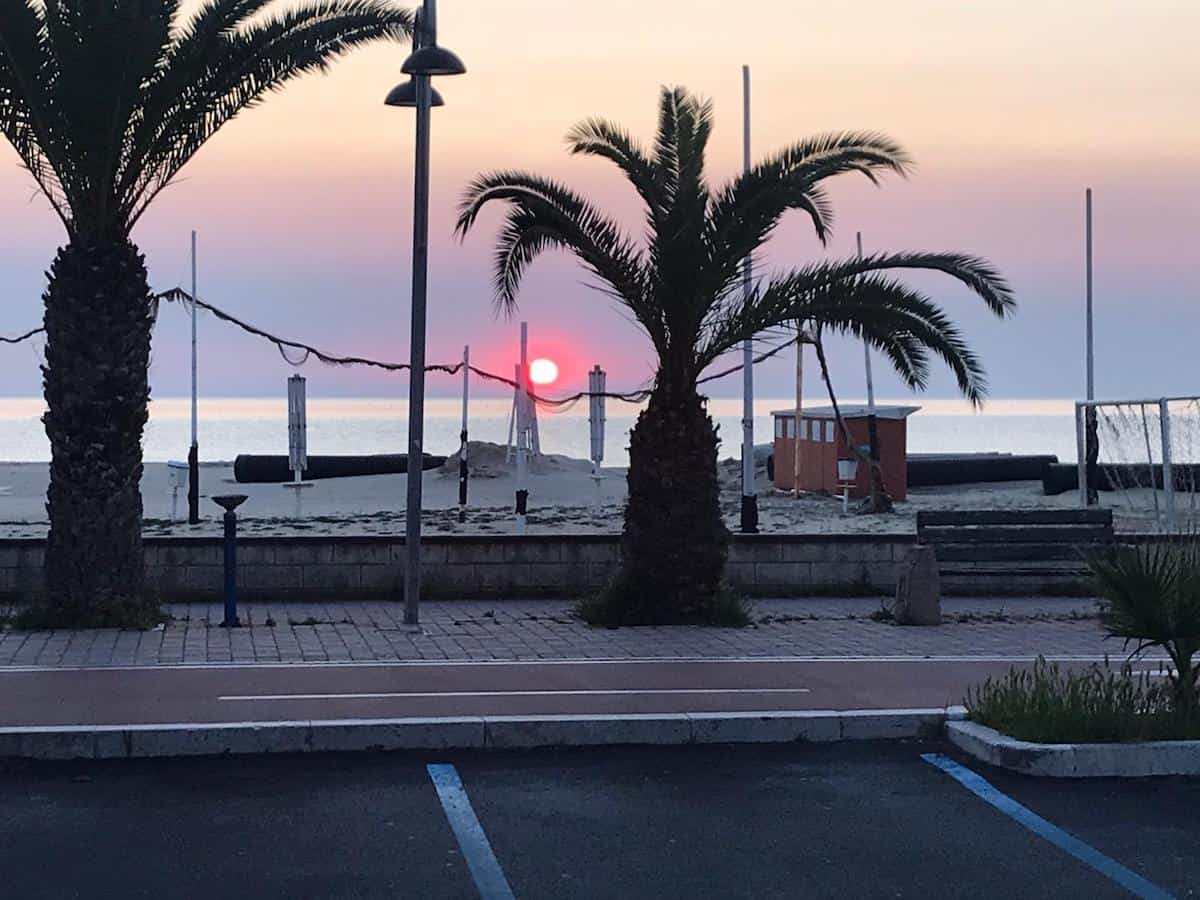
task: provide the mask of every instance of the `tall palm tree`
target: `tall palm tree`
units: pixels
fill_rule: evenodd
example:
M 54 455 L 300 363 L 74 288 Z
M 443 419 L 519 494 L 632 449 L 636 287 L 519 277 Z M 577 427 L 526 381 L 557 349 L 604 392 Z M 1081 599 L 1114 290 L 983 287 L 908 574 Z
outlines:
M 52 264 L 45 294 L 44 425 L 52 448 L 47 504 L 51 526 L 45 555 L 46 597 L 40 613 L 51 625 L 138 625 L 155 617 L 156 605 L 145 596 L 141 534 L 142 430 L 147 419 L 151 300 L 143 256 L 129 238 L 136 221 L 202 145 L 237 114 L 302 73 L 322 69 L 349 50 L 372 41 L 406 39 L 412 31 L 412 14 L 379 0 L 309 0 L 272 12 L 270 0 L 206 0 L 193 16 L 182 18 L 179 0 L 0 0 L 0 128 L 67 229 L 67 241 Z
M 618 125 L 599 119 L 585 120 L 567 135 L 570 153 L 602 157 L 617 165 L 645 204 L 645 241 L 636 241 L 603 212 L 567 187 L 538 175 L 509 171 L 481 175 L 466 189 L 457 226 L 460 236 L 470 231 L 484 207 L 496 200 L 508 206 L 495 249 L 495 286 L 498 309 L 513 311 L 522 279 L 531 262 L 544 251 L 561 248 L 575 255 L 598 281 L 600 290 L 626 308 L 650 339 L 659 361 L 651 395 L 630 436 L 628 494 L 623 537 L 623 569 L 610 594 L 615 618 L 628 622 L 711 620 L 719 595 L 729 537 L 720 515 L 716 466 L 718 435 L 696 386 L 705 368 L 746 339 L 801 321 L 861 337 L 884 353 L 909 386 L 925 386 L 931 353 L 949 364 L 963 393 L 976 402 L 986 393 L 982 367 L 953 324 L 931 299 L 883 274 L 884 270 L 907 268 L 939 270 L 961 281 L 1002 318 L 1015 308 L 1005 280 L 984 260 L 957 254 L 880 254 L 842 262 L 826 262 L 772 275 L 743 296 L 741 268 L 768 240 L 784 213 L 797 209 L 808 216 L 821 242 L 830 234 L 831 208 L 821 182 L 841 173 L 860 173 L 874 181 L 880 173 L 905 174 L 909 162 L 899 145 L 875 133 L 848 133 L 819 137 L 789 146 L 719 188 L 710 188 L 705 176 L 705 151 L 713 123 L 711 104 L 675 87 L 661 91 L 657 134 L 649 151 Z

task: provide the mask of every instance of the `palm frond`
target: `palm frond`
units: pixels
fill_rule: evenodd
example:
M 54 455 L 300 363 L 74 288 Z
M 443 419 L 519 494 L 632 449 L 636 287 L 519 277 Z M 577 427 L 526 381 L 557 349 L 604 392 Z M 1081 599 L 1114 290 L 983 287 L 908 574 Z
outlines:
M 71 149 L 60 114 L 53 104 L 50 93 L 57 76 L 54 58 L 49 49 L 49 40 L 43 6 L 24 0 L 0 0 L 0 129 L 64 223 L 69 226 L 70 216 L 63 179 L 70 176 L 69 162 Z
M 209 51 L 183 93 L 158 99 L 166 104 L 156 115 L 148 108 L 142 127 L 132 140 L 141 151 L 131 154 L 126 175 L 126 197 L 131 222 L 137 219 L 156 195 L 168 184 L 204 142 L 241 111 L 261 101 L 265 94 L 306 73 L 325 70 L 331 62 L 357 46 L 381 40 L 402 40 L 412 33 L 412 13 L 381 0 L 322 0 L 301 4 L 277 15 L 235 29 L 210 27 Z M 182 66 L 189 56 L 176 55 Z M 241 8 L 228 14 L 235 17 L 246 9 Z
M 571 155 L 589 155 L 607 159 L 617 165 L 632 184 L 647 207 L 649 219 L 653 224 L 665 209 L 667 199 L 661 195 L 656 178 L 654 162 L 648 157 L 640 144 L 625 130 L 611 122 L 598 118 L 588 118 L 573 127 L 566 138 Z
M 497 307 L 507 314 L 515 309 L 520 281 L 529 263 L 544 250 L 554 247 L 568 250 L 613 291 L 655 337 L 660 331 L 652 306 L 647 303 L 643 256 L 637 247 L 613 221 L 568 188 L 552 180 L 521 172 L 498 172 L 476 178 L 467 189 L 461 202 L 456 234 L 463 238 L 471 229 L 485 205 L 501 201 L 511 208 L 497 244 L 494 275 Z
M 715 195 L 707 215 L 706 240 L 711 249 L 712 270 L 705 275 L 709 283 L 723 285 L 735 277 L 740 261 L 769 239 L 785 213 L 796 209 L 807 214 L 821 243 L 827 242 L 833 218 L 831 205 L 820 185 L 823 180 L 847 173 L 861 173 L 875 184 L 883 171 L 905 176 L 911 164 L 907 155 L 897 143 L 886 136 L 870 132 L 845 132 L 820 136 L 795 144 L 771 156 L 734 179 Z

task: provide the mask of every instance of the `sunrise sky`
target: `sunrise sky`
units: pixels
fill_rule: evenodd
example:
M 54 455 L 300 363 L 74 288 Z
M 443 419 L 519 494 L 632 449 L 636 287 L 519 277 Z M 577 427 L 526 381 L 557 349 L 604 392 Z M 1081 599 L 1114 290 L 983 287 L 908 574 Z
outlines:
M 518 326 L 492 317 L 489 260 L 498 215 L 488 215 L 463 246 L 450 237 L 456 199 L 471 176 L 483 169 L 521 166 L 564 179 L 638 227 L 635 198 L 603 162 L 568 158 L 561 138 L 576 120 L 594 114 L 616 119 L 644 137 L 652 133 L 659 84 L 681 84 L 714 98 L 719 123 L 710 152 L 710 177 L 723 180 L 740 168 L 741 64 L 753 67 L 755 156 L 815 132 L 875 128 L 900 140 L 918 162 L 915 177 L 876 188 L 848 177 L 834 187 L 837 232 L 826 251 L 797 216 L 781 228 L 768 253 L 775 266 L 849 253 L 859 229 L 868 249 L 963 250 L 990 257 L 1012 280 L 1021 306 L 1015 321 L 996 324 L 964 290 L 941 279 L 921 279 L 952 312 L 986 360 L 996 397 L 1073 397 L 1082 392 L 1083 190 L 1096 191 L 1098 393 L 1104 397 L 1199 393 L 1194 345 L 1200 330 L 1200 115 L 1200 67 L 1195 48 L 1200 6 L 1189 0 L 1012 3 L 867 0 L 845 5 L 766 0 L 733 4 L 694 0 L 441 0 L 439 37 L 468 63 L 468 75 L 438 82 L 448 106 L 435 110 L 429 360 L 453 361 L 468 342 L 479 365 L 510 373 Z M 408 48 L 375 47 L 338 63 L 327 76 L 308 76 L 227 127 L 191 164 L 135 231 L 157 289 L 187 284 L 189 231 L 200 232 L 200 295 L 261 326 L 340 352 L 392 359 L 407 357 L 410 270 L 413 115 L 381 105 Z M 586 287 L 582 271 L 567 257 L 551 257 L 534 266 L 522 299 L 534 353 L 559 362 L 562 389 L 585 386 L 587 367 L 603 364 L 613 388 L 637 387 L 653 372 L 648 344 L 611 303 Z M 11 334 L 40 324 L 43 274 L 63 234 L 7 144 L 0 153 L 0 211 L 5 227 L 0 253 L 0 333 Z M 202 322 L 201 390 L 219 396 L 282 394 L 289 369 L 270 347 L 210 320 Z M 168 307 L 155 334 L 152 385 L 159 397 L 187 392 L 186 316 Z M 402 394 L 406 384 L 390 375 L 308 366 L 309 396 Z M 0 394 L 33 395 L 41 388 L 34 349 L 0 349 Z M 843 345 L 834 356 L 835 375 L 847 397 L 862 392 L 861 351 Z M 759 395 L 786 396 L 792 378 L 790 358 L 759 367 Z M 952 395 L 952 381 L 939 370 L 930 393 Z M 432 377 L 430 393 L 453 393 L 458 383 Z M 895 380 L 881 375 L 881 395 L 899 396 Z M 737 378 L 712 393 L 737 393 Z

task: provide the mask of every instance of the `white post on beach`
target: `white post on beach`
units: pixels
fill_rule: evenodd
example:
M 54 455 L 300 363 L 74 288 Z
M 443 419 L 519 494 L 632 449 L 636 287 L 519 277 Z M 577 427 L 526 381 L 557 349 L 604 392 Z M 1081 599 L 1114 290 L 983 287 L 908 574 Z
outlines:
M 198 524 L 199 518 L 198 411 L 197 344 L 197 244 L 197 233 L 193 230 L 191 234 L 191 424 L 191 440 L 188 457 L 188 524 Z
M 1176 509 L 1174 485 L 1169 405 L 1168 400 L 1164 398 L 1159 401 L 1160 422 L 1162 446 L 1162 470 L 1167 530 L 1174 533 L 1176 527 Z
M 518 534 L 523 534 L 525 530 L 528 492 L 526 486 L 526 452 L 528 444 L 528 424 L 525 414 L 525 400 L 527 392 L 527 380 L 528 330 L 526 321 L 520 324 L 520 357 L 517 373 L 517 401 L 515 406 L 516 434 L 516 486 L 515 497 L 516 529 Z
M 462 416 L 460 433 L 459 492 L 458 522 L 465 523 L 469 473 L 468 460 L 468 402 L 470 369 L 469 344 L 464 349 L 462 362 L 463 374 Z
M 595 511 L 598 515 L 602 506 L 602 479 L 601 468 L 604 452 L 605 422 L 605 404 L 606 374 L 598 364 L 589 372 L 589 420 L 591 444 L 592 477 L 595 489 Z
M 304 377 L 297 374 L 289 377 L 287 386 L 288 400 L 289 467 L 293 473 L 293 481 L 282 485 L 287 489 L 291 489 L 294 494 L 296 519 L 302 518 L 302 490 L 311 486 L 311 482 L 303 482 L 303 474 L 307 467 L 306 414 L 306 383 Z
M 868 414 L 868 426 L 869 454 L 870 466 L 875 468 L 879 463 L 879 448 L 877 414 L 873 381 L 870 347 L 869 343 L 864 336 L 863 343 Z M 861 261 L 863 256 L 862 232 L 856 232 L 857 257 Z M 871 497 L 875 498 L 876 488 L 876 471 L 868 471 L 871 487 Z
M 1094 343 L 1093 320 L 1093 243 L 1092 220 L 1092 191 L 1089 187 L 1085 193 L 1086 236 L 1085 240 L 1086 250 L 1086 399 L 1090 402 L 1095 400 L 1094 385 Z
M 755 488 L 754 438 L 753 427 L 753 339 L 747 338 L 743 343 L 742 492 L 740 523 L 740 531 L 744 533 L 758 533 L 757 498 Z M 751 167 L 750 126 L 750 70 L 748 65 L 742 65 L 744 110 L 743 121 L 743 153 L 744 171 L 748 172 Z M 752 266 L 751 259 L 748 255 L 743 264 L 743 295 L 748 299 L 752 290 Z

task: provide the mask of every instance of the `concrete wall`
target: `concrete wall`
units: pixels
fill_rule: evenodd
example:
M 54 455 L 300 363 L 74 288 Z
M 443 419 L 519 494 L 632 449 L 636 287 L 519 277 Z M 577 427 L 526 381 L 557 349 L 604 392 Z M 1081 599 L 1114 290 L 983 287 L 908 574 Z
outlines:
M 514 536 L 490 535 L 431 536 L 423 541 L 424 581 L 429 596 L 464 597 L 510 594 L 523 596 L 579 594 L 606 583 L 619 563 L 619 540 L 616 535 L 566 534 Z M 404 555 L 404 539 L 385 536 L 294 537 L 249 537 L 238 542 L 240 595 L 248 599 L 291 599 L 400 598 Z M 894 589 L 896 564 L 916 541 L 914 536 L 806 535 L 734 536 L 728 569 L 730 583 L 754 593 L 800 594 L 840 586 Z M 219 538 L 146 538 L 147 583 L 166 600 L 216 599 L 223 588 L 222 546 Z M 25 599 L 42 587 L 42 540 L 0 540 L 0 599 Z

